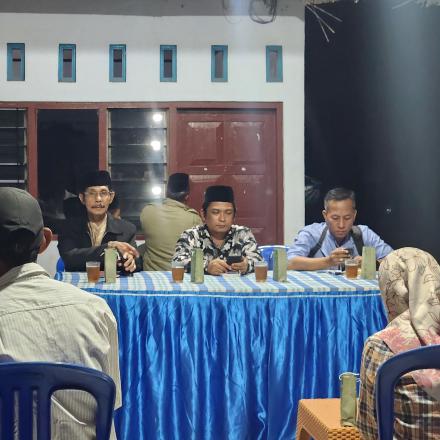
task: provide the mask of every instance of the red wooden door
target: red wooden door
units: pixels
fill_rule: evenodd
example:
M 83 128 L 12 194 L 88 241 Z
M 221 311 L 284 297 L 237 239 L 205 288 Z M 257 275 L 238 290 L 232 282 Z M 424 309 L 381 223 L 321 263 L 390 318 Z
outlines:
M 170 172 L 187 172 L 191 178 L 191 191 L 189 204 L 199 211 L 201 207 L 206 186 L 221 184 L 233 186 L 237 210 L 236 223 L 251 227 L 259 244 L 272 244 L 282 242 L 282 196 L 277 189 L 283 176 L 278 174 L 280 155 L 277 139 L 277 128 L 276 113 L 275 109 L 213 110 L 177 109 L 175 141 L 170 152 Z

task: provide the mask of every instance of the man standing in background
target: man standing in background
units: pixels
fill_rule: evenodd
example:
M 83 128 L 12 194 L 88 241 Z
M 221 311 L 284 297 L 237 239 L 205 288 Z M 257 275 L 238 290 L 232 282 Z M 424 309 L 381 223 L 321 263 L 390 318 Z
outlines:
M 195 210 L 186 205 L 190 191 L 188 174 L 182 173 L 176 173 L 169 176 L 167 187 L 166 198 L 162 203 L 151 203 L 145 206 L 140 217 L 142 227 L 145 238 L 145 247 L 143 257 L 143 269 L 152 271 L 163 270 L 171 270 L 171 261 L 174 254 L 176 243 L 182 232 L 202 223 L 201 218 Z

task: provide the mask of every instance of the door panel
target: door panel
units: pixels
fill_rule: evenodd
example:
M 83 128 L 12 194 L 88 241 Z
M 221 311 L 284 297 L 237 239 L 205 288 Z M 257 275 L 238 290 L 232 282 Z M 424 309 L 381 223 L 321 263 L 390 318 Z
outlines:
M 180 157 L 182 160 L 182 166 L 192 167 L 203 166 L 207 164 L 215 164 L 221 151 L 218 147 L 219 130 L 222 133 L 222 127 L 220 122 L 194 122 L 188 121 L 187 125 L 184 126 L 184 132 L 187 148 L 189 154 L 184 157 Z M 179 131 L 179 137 L 182 135 Z
M 236 223 L 251 227 L 259 244 L 272 244 L 282 242 L 282 236 L 277 236 L 277 222 L 282 221 L 278 216 L 278 203 L 282 203 L 282 194 L 277 194 L 277 179 L 282 179 L 282 176 L 277 176 L 277 153 L 276 111 L 272 110 L 192 110 L 178 109 L 177 114 L 176 150 L 171 152 L 172 172 L 187 172 L 191 179 L 191 191 L 189 204 L 196 209 L 201 209 L 205 188 L 211 185 L 228 185 L 233 186 L 237 208 Z

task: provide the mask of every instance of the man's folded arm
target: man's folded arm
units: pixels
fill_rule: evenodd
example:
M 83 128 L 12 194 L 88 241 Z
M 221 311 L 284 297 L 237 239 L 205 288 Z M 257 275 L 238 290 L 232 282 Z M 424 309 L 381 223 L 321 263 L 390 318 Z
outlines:
M 66 237 L 62 239 L 60 235 L 60 240 L 58 244 L 58 247 L 60 255 L 63 260 L 66 270 L 71 271 L 85 271 L 86 261 L 98 261 L 103 262 L 103 251 L 107 248 L 107 244 L 83 248 L 76 248 L 74 241 Z
M 325 269 L 329 268 L 332 265 L 328 257 L 312 258 L 300 256 L 294 256 L 288 260 L 288 270 L 304 270 L 309 271 Z

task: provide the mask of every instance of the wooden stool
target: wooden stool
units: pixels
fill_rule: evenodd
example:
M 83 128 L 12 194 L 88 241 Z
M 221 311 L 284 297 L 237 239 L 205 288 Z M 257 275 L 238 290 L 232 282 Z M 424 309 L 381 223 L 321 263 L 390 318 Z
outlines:
M 342 427 L 340 424 L 340 399 L 332 398 L 333 399 L 304 399 L 299 401 L 297 423 L 296 440 L 308 440 L 312 437 L 316 440 L 360 440 L 360 434 L 356 427 Z

